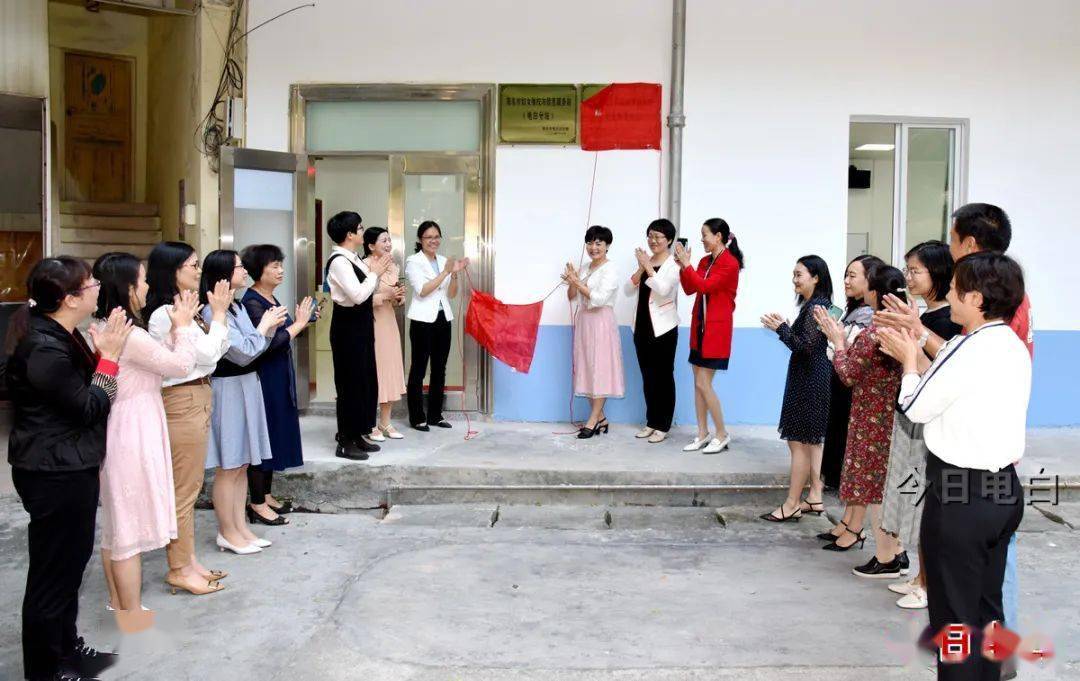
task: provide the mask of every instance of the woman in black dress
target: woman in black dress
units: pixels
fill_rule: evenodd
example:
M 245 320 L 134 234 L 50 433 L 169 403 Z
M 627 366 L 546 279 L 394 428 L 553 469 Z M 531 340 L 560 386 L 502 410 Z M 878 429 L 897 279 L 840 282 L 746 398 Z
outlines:
M 829 382 L 832 369 L 826 352 L 827 342 L 814 320 L 813 309 L 819 305 L 827 310 L 831 307 L 832 283 L 828 267 L 823 259 L 815 255 L 808 255 L 797 260 L 792 280 L 800 307 L 798 316 L 790 326 L 778 313 L 765 314 L 761 320 L 764 326 L 776 332 L 780 340 L 791 350 L 779 427 L 780 438 L 787 441 L 791 454 L 791 470 L 788 496 L 778 509 L 759 517 L 772 522 L 796 521 L 802 517 L 804 503 L 808 506 L 809 512 L 820 513 L 822 488 L 813 476 L 815 460 L 819 461 L 829 413 Z M 803 501 L 802 492 L 809 480 L 811 486 L 807 498 Z

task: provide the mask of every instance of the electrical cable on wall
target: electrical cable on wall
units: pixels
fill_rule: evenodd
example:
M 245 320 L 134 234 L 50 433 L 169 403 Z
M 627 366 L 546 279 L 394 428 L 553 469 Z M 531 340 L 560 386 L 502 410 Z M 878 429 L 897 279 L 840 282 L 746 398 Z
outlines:
M 314 7 L 315 3 L 302 4 L 275 16 L 240 34 L 240 19 L 243 15 L 245 0 L 237 0 L 230 22 L 230 26 L 224 46 L 224 61 L 213 101 L 204 117 L 200 121 L 196 128 L 197 141 L 196 146 L 199 152 L 208 159 L 212 171 L 216 173 L 219 169 L 220 148 L 227 142 L 227 125 L 224 108 L 228 97 L 243 93 L 244 84 L 243 69 L 234 55 L 241 41 L 254 31 L 292 12 L 308 7 Z M 205 7 L 200 2 L 199 11 Z

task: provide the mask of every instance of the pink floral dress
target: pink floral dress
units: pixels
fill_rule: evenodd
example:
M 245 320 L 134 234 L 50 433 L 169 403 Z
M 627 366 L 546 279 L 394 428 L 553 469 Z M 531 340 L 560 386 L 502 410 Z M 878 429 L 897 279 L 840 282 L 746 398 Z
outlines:
M 161 392 L 163 377 L 180 378 L 190 373 L 195 365 L 195 339 L 200 330 L 193 324 L 173 332 L 175 350 L 153 339 L 147 331 L 137 327 L 131 332 L 119 360 L 118 387 L 108 420 L 105 460 L 101 468 L 102 548 L 110 551 L 114 560 L 122 560 L 163 547 L 177 537 L 177 530 L 171 452 Z
M 837 374 L 843 383 L 852 388 L 852 405 L 848 426 L 848 434 L 841 476 L 839 495 L 842 501 L 859 504 L 878 504 L 882 502 L 888 467 L 896 399 L 902 375 L 901 366 L 894 360 L 879 350 L 875 325 L 870 325 L 863 333 L 859 334 L 851 346 L 835 352 L 833 361 Z

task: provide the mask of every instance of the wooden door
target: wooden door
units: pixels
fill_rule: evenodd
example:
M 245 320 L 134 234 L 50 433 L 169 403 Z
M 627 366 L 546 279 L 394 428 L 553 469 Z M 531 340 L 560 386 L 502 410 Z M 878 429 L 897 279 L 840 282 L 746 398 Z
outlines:
M 65 199 L 71 201 L 124 202 L 132 200 L 132 62 L 125 59 L 65 52 L 65 177 L 64 187 Z

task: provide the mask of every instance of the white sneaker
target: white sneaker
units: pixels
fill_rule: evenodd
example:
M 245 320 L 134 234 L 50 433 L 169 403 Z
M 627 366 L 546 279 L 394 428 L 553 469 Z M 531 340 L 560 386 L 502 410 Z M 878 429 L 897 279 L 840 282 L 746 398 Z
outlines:
M 682 451 L 687 452 L 697 451 L 708 444 L 711 438 L 711 434 L 707 434 L 702 438 L 693 440 L 691 443 L 684 447 Z
M 635 434 L 635 438 L 642 439 L 650 437 L 654 433 L 654 429 L 650 428 L 646 426 Z
M 917 588 L 916 590 L 900 598 L 896 603 L 898 607 L 906 609 L 924 609 L 928 607 L 928 601 L 926 591 L 921 588 Z
M 648 439 L 648 443 L 660 443 L 666 440 L 667 436 L 667 433 L 663 431 L 655 430 Z
M 907 595 L 912 593 L 920 588 L 916 580 L 907 580 L 909 581 L 898 582 L 888 585 L 888 589 L 893 592 L 902 595 Z
M 730 433 L 727 433 L 723 439 L 714 438 L 702 451 L 703 454 L 713 454 L 722 452 L 723 450 L 727 448 L 731 441 Z

